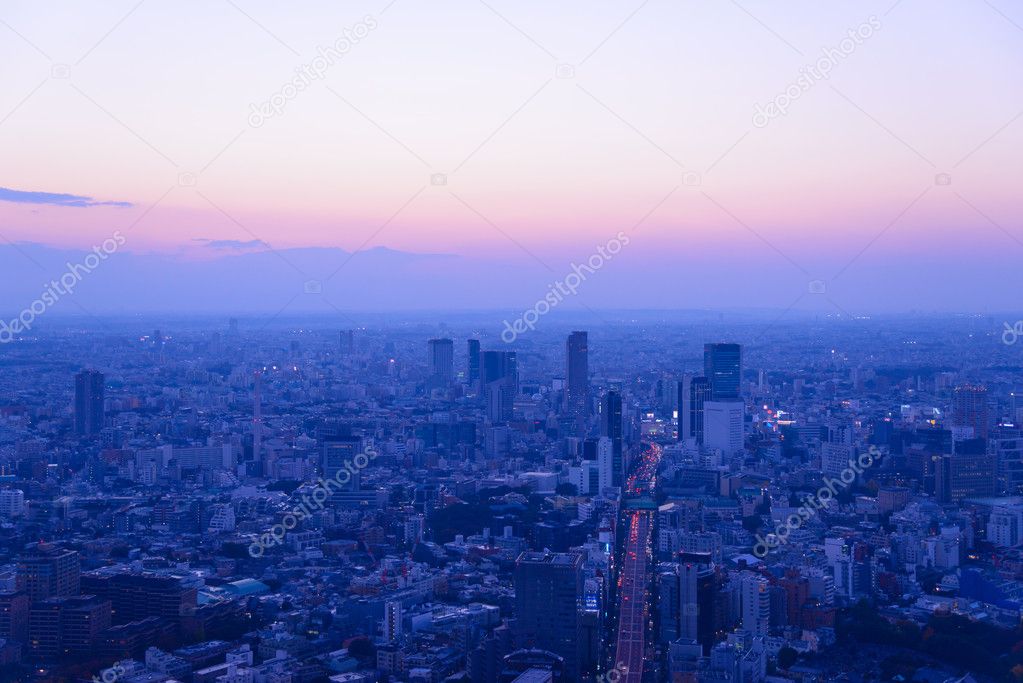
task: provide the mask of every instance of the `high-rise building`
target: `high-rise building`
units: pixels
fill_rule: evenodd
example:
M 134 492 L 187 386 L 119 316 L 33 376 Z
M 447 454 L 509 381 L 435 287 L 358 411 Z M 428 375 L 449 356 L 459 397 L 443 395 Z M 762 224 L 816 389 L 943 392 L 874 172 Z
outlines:
M 623 430 L 622 421 L 622 401 L 620 393 L 614 390 L 606 392 L 601 403 L 601 435 L 614 439 L 621 439 Z
M 24 514 L 25 508 L 24 492 L 19 489 L 4 489 L 0 491 L 0 517 L 7 519 L 18 517 Z
M 703 443 L 706 447 L 720 449 L 724 455 L 734 455 L 743 451 L 744 445 L 744 423 L 745 405 L 743 401 L 706 401 L 703 406 Z
M 253 420 L 252 427 L 253 449 L 252 460 L 261 464 L 262 452 L 262 429 L 263 425 L 262 414 L 262 403 L 261 394 L 262 374 L 258 369 L 254 374 L 253 403 Z
M 516 352 L 506 351 L 483 351 L 481 355 L 481 369 L 480 380 L 482 388 L 494 381 L 510 379 L 517 393 L 518 383 L 517 360 Z
M 481 355 L 481 349 L 480 340 L 476 339 L 469 339 L 467 342 L 467 358 L 466 381 L 469 387 L 476 388 L 479 382 L 480 375 Z
M 453 341 L 447 338 L 442 339 L 432 339 L 428 341 L 428 355 L 430 378 L 432 383 L 437 386 L 445 386 L 453 380 Z
M 102 430 L 104 421 L 104 407 L 105 379 L 102 373 L 92 370 L 84 370 L 75 375 L 75 393 L 74 420 L 75 432 L 80 435 L 96 435 Z
M 770 597 L 769 584 L 765 578 L 751 573 L 744 573 L 739 580 L 741 615 L 742 628 L 755 637 L 768 635 L 770 620 Z
M 101 634 L 111 626 L 111 601 L 92 595 L 53 597 L 33 604 L 30 609 L 28 628 L 30 657 L 37 661 L 48 661 L 76 655 L 83 655 L 93 652 L 99 642 Z
M 584 644 L 581 632 L 580 605 L 583 594 L 582 556 L 574 553 L 524 552 L 518 558 L 514 574 L 516 607 L 515 634 L 518 647 L 546 649 L 564 659 L 564 680 L 579 680 Z
M 362 439 L 357 437 L 338 436 L 324 440 L 321 452 L 321 477 L 328 482 L 338 482 L 340 488 L 352 491 L 358 491 L 360 486 L 360 470 L 353 466 L 356 456 L 362 452 Z M 330 488 L 331 498 L 335 498 L 337 493 L 331 484 Z M 345 482 L 342 487 L 339 482 Z M 347 475 L 342 473 L 348 471 Z
M 707 343 L 704 349 L 704 374 L 710 383 L 711 391 L 711 400 L 719 401 L 740 399 L 741 393 L 742 372 L 741 353 L 741 345 L 732 343 Z
M 589 384 L 588 361 L 588 334 L 584 331 L 573 331 L 569 336 L 566 343 L 566 379 L 564 404 L 566 413 L 571 415 L 584 417 L 589 414 L 590 389 Z
M 24 590 L 32 602 L 54 597 L 64 597 L 78 595 L 80 586 L 80 558 L 78 552 L 40 543 L 32 545 L 18 558 L 16 580 L 18 590 Z
M 604 436 L 597 439 L 597 454 L 596 458 L 598 473 L 598 482 L 599 492 L 603 492 L 604 488 L 621 485 L 615 482 L 616 476 L 613 441 L 608 437 Z
M 972 429 L 972 437 L 986 439 L 989 432 L 989 415 L 987 389 L 983 386 L 961 385 L 954 389 L 952 401 L 952 423 L 954 427 L 968 428 Z
M 715 603 L 718 585 L 715 567 L 710 553 L 682 553 L 678 567 L 679 591 L 679 634 L 680 638 L 697 640 L 704 649 L 704 653 L 708 653 L 715 640 Z
M 384 606 L 383 637 L 387 643 L 392 643 L 400 638 L 403 633 L 402 612 L 402 605 L 400 600 L 387 601 Z
M 690 441 L 701 445 L 704 440 L 704 411 L 705 403 L 711 399 L 711 389 L 709 381 L 706 377 L 689 377 L 682 381 L 679 392 L 681 403 L 679 413 L 679 424 L 678 441 Z
M 839 479 L 843 472 L 850 468 L 850 463 L 858 453 L 854 445 L 848 443 L 827 441 L 821 444 L 821 470 L 823 475 L 832 479 Z
M 625 469 L 624 457 L 623 438 L 622 403 L 621 395 L 617 391 L 611 390 L 606 393 L 601 403 L 601 435 L 608 438 L 611 442 L 613 466 L 612 486 L 621 486 L 623 482 Z
M 986 527 L 987 541 L 1000 548 L 1013 548 L 1023 545 L 1023 505 L 1015 504 L 1007 504 L 994 507 Z
M 348 356 L 354 354 L 354 330 L 341 330 L 339 334 L 339 351 L 342 356 Z
M 974 442 L 961 442 L 956 445 L 956 451 L 951 454 L 944 454 L 934 460 L 935 495 L 939 503 L 957 503 L 964 498 L 986 497 L 995 495 L 996 479 L 996 455 L 983 448 L 984 441 L 978 440 Z M 964 447 L 968 443 L 973 447 Z
M 512 420 L 514 409 L 514 399 L 518 392 L 517 358 L 515 352 L 499 351 L 483 351 L 481 358 L 481 373 L 480 378 L 481 392 L 486 403 L 488 419 L 492 422 L 506 422 Z
M 0 592 L 0 638 L 10 638 L 22 642 L 26 641 L 28 633 L 28 627 L 30 600 L 25 591 L 11 591 L 7 592 Z

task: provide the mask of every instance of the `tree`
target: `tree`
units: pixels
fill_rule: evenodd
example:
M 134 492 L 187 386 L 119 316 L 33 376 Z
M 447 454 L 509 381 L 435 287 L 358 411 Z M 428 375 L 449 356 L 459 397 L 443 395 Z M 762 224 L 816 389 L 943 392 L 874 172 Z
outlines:
M 350 642 L 348 648 L 349 654 L 357 659 L 362 660 L 375 661 L 376 655 L 376 647 L 368 638 L 357 638 Z

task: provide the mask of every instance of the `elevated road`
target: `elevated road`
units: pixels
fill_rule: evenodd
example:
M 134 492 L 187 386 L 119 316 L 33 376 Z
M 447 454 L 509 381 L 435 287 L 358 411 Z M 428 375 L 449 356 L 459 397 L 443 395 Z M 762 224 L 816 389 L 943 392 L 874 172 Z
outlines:
M 626 505 L 624 513 L 627 524 L 628 536 L 623 547 L 623 555 L 620 562 L 618 625 L 617 644 L 615 664 L 621 672 L 621 683 L 641 683 L 643 676 L 649 614 L 653 518 L 654 509 L 630 508 Z M 661 456 L 661 447 L 655 444 L 649 444 L 632 474 L 627 480 L 624 492 L 625 501 L 649 499 L 653 494 L 656 483 L 657 466 Z

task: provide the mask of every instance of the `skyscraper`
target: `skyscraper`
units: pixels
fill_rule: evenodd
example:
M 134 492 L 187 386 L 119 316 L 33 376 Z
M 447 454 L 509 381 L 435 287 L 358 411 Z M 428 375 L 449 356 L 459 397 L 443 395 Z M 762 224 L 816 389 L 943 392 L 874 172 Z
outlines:
M 348 356 L 354 354 L 354 330 L 348 329 L 350 330 L 341 330 L 339 334 L 339 351 L 342 356 Z
M 450 383 L 453 377 L 453 343 L 452 339 L 432 339 L 428 341 L 428 358 L 431 383 L 438 386 L 444 386 Z
M 74 417 L 75 433 L 82 435 L 96 435 L 103 429 L 104 415 L 104 405 L 105 379 L 102 373 L 92 370 L 84 370 L 75 375 L 75 396 Z
M 711 400 L 719 401 L 740 399 L 741 389 L 741 345 L 732 343 L 707 343 L 704 349 L 704 374 L 710 383 L 711 391 Z
M 253 404 L 253 422 L 252 426 L 253 446 L 253 460 L 257 463 L 261 463 L 262 453 L 262 428 L 263 424 L 262 415 L 262 403 L 261 394 L 262 374 L 258 369 L 254 374 Z
M 497 351 L 484 351 L 481 358 L 481 374 L 480 379 L 481 391 L 487 406 L 487 417 L 492 422 L 506 422 L 512 420 L 514 408 L 514 400 L 518 390 L 517 358 L 515 352 Z
M 469 387 L 473 388 L 477 387 L 480 376 L 481 350 L 480 341 L 477 339 L 469 339 L 467 342 L 467 362 L 466 381 Z
M 987 450 L 983 441 L 977 440 L 956 443 L 956 452 L 950 454 L 944 454 L 934 460 L 935 495 L 939 503 L 957 503 L 964 498 L 977 498 L 993 496 L 996 490 L 996 454 Z
M 610 390 L 604 396 L 601 405 L 601 435 L 614 439 L 621 439 L 623 434 L 622 415 L 622 401 L 620 393 L 614 390 Z
M 710 553 L 682 553 L 678 567 L 679 596 L 679 637 L 698 641 L 706 654 L 715 642 L 715 600 L 717 588 L 717 579 L 715 567 Z
M 742 628 L 755 637 L 768 635 L 770 619 L 770 600 L 769 585 L 766 579 L 750 572 L 742 574 L 739 584 L 742 622 Z
M 383 637 L 387 643 L 392 643 L 399 639 L 403 633 L 403 624 L 402 603 L 398 600 L 385 602 L 383 626 L 382 629 L 383 633 Z
M 597 442 L 597 448 L 598 492 L 603 492 L 606 487 L 619 486 L 620 482 L 615 483 L 616 475 L 613 441 L 609 437 L 603 436 Z
M 480 376 L 481 388 L 496 380 L 511 379 L 517 391 L 518 378 L 516 353 L 508 351 L 483 351 L 481 355 L 481 372 Z
M 961 385 L 954 389 L 952 404 L 952 423 L 954 427 L 964 427 L 973 429 L 973 437 L 987 439 L 989 431 L 989 416 L 986 386 Z
M 678 437 L 679 441 L 689 440 L 697 444 L 702 444 L 704 440 L 704 407 L 706 402 L 711 400 L 711 389 L 709 380 L 705 377 L 691 377 L 683 381 L 679 391 L 681 403 L 679 414 L 679 428 Z
M 515 636 L 519 647 L 537 648 L 550 651 L 563 658 L 565 680 L 579 680 L 584 644 L 581 632 L 580 603 L 583 593 L 582 556 L 574 553 L 524 552 L 518 558 L 514 574 L 516 607 Z
M 745 404 L 741 401 L 732 400 L 730 401 L 705 401 L 703 405 L 703 444 L 709 448 L 719 449 L 726 455 L 733 455 L 742 452 L 744 447 L 744 422 Z
M 584 416 L 589 415 L 588 339 L 588 334 L 584 331 L 573 331 L 569 336 L 566 343 L 566 371 L 565 410 L 569 415 Z
M 350 491 L 358 491 L 360 487 L 360 471 L 352 465 L 355 461 L 355 456 L 362 452 L 362 440 L 357 437 L 335 437 L 324 441 L 322 446 L 321 475 L 325 481 L 344 482 L 346 488 Z M 338 497 L 332 487 L 327 490 L 331 492 L 331 500 Z M 347 470 L 348 476 L 342 473 Z
M 621 395 L 613 390 L 606 393 L 601 403 L 601 435 L 608 438 L 611 442 L 613 466 L 612 486 L 621 486 L 625 467 L 623 461 L 623 438 L 622 405 Z

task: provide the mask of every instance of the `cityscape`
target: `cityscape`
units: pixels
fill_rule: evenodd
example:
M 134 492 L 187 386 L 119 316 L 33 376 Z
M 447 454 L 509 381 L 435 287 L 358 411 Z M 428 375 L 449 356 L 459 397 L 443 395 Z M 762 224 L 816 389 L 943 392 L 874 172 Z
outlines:
M 86 318 L 66 331 L 23 337 L 5 347 L 0 430 L 0 653 L 5 680 L 231 683 L 329 681 L 630 681 L 1005 680 L 1023 663 L 1018 647 L 1023 579 L 1023 409 L 1019 361 L 990 317 L 842 320 L 836 316 L 775 323 L 742 315 L 678 323 L 669 314 L 631 314 L 584 330 L 549 325 L 513 344 L 459 319 L 337 329 L 314 322 L 303 329 L 284 321 L 260 329 L 254 319 L 199 322 L 133 334 L 134 321 L 90 330 Z
M 3 0 L 0 4 L 0 297 L 0 683 L 1023 683 L 1023 87 L 1023 3 L 1012 0 L 786 0 L 302 0 Z

